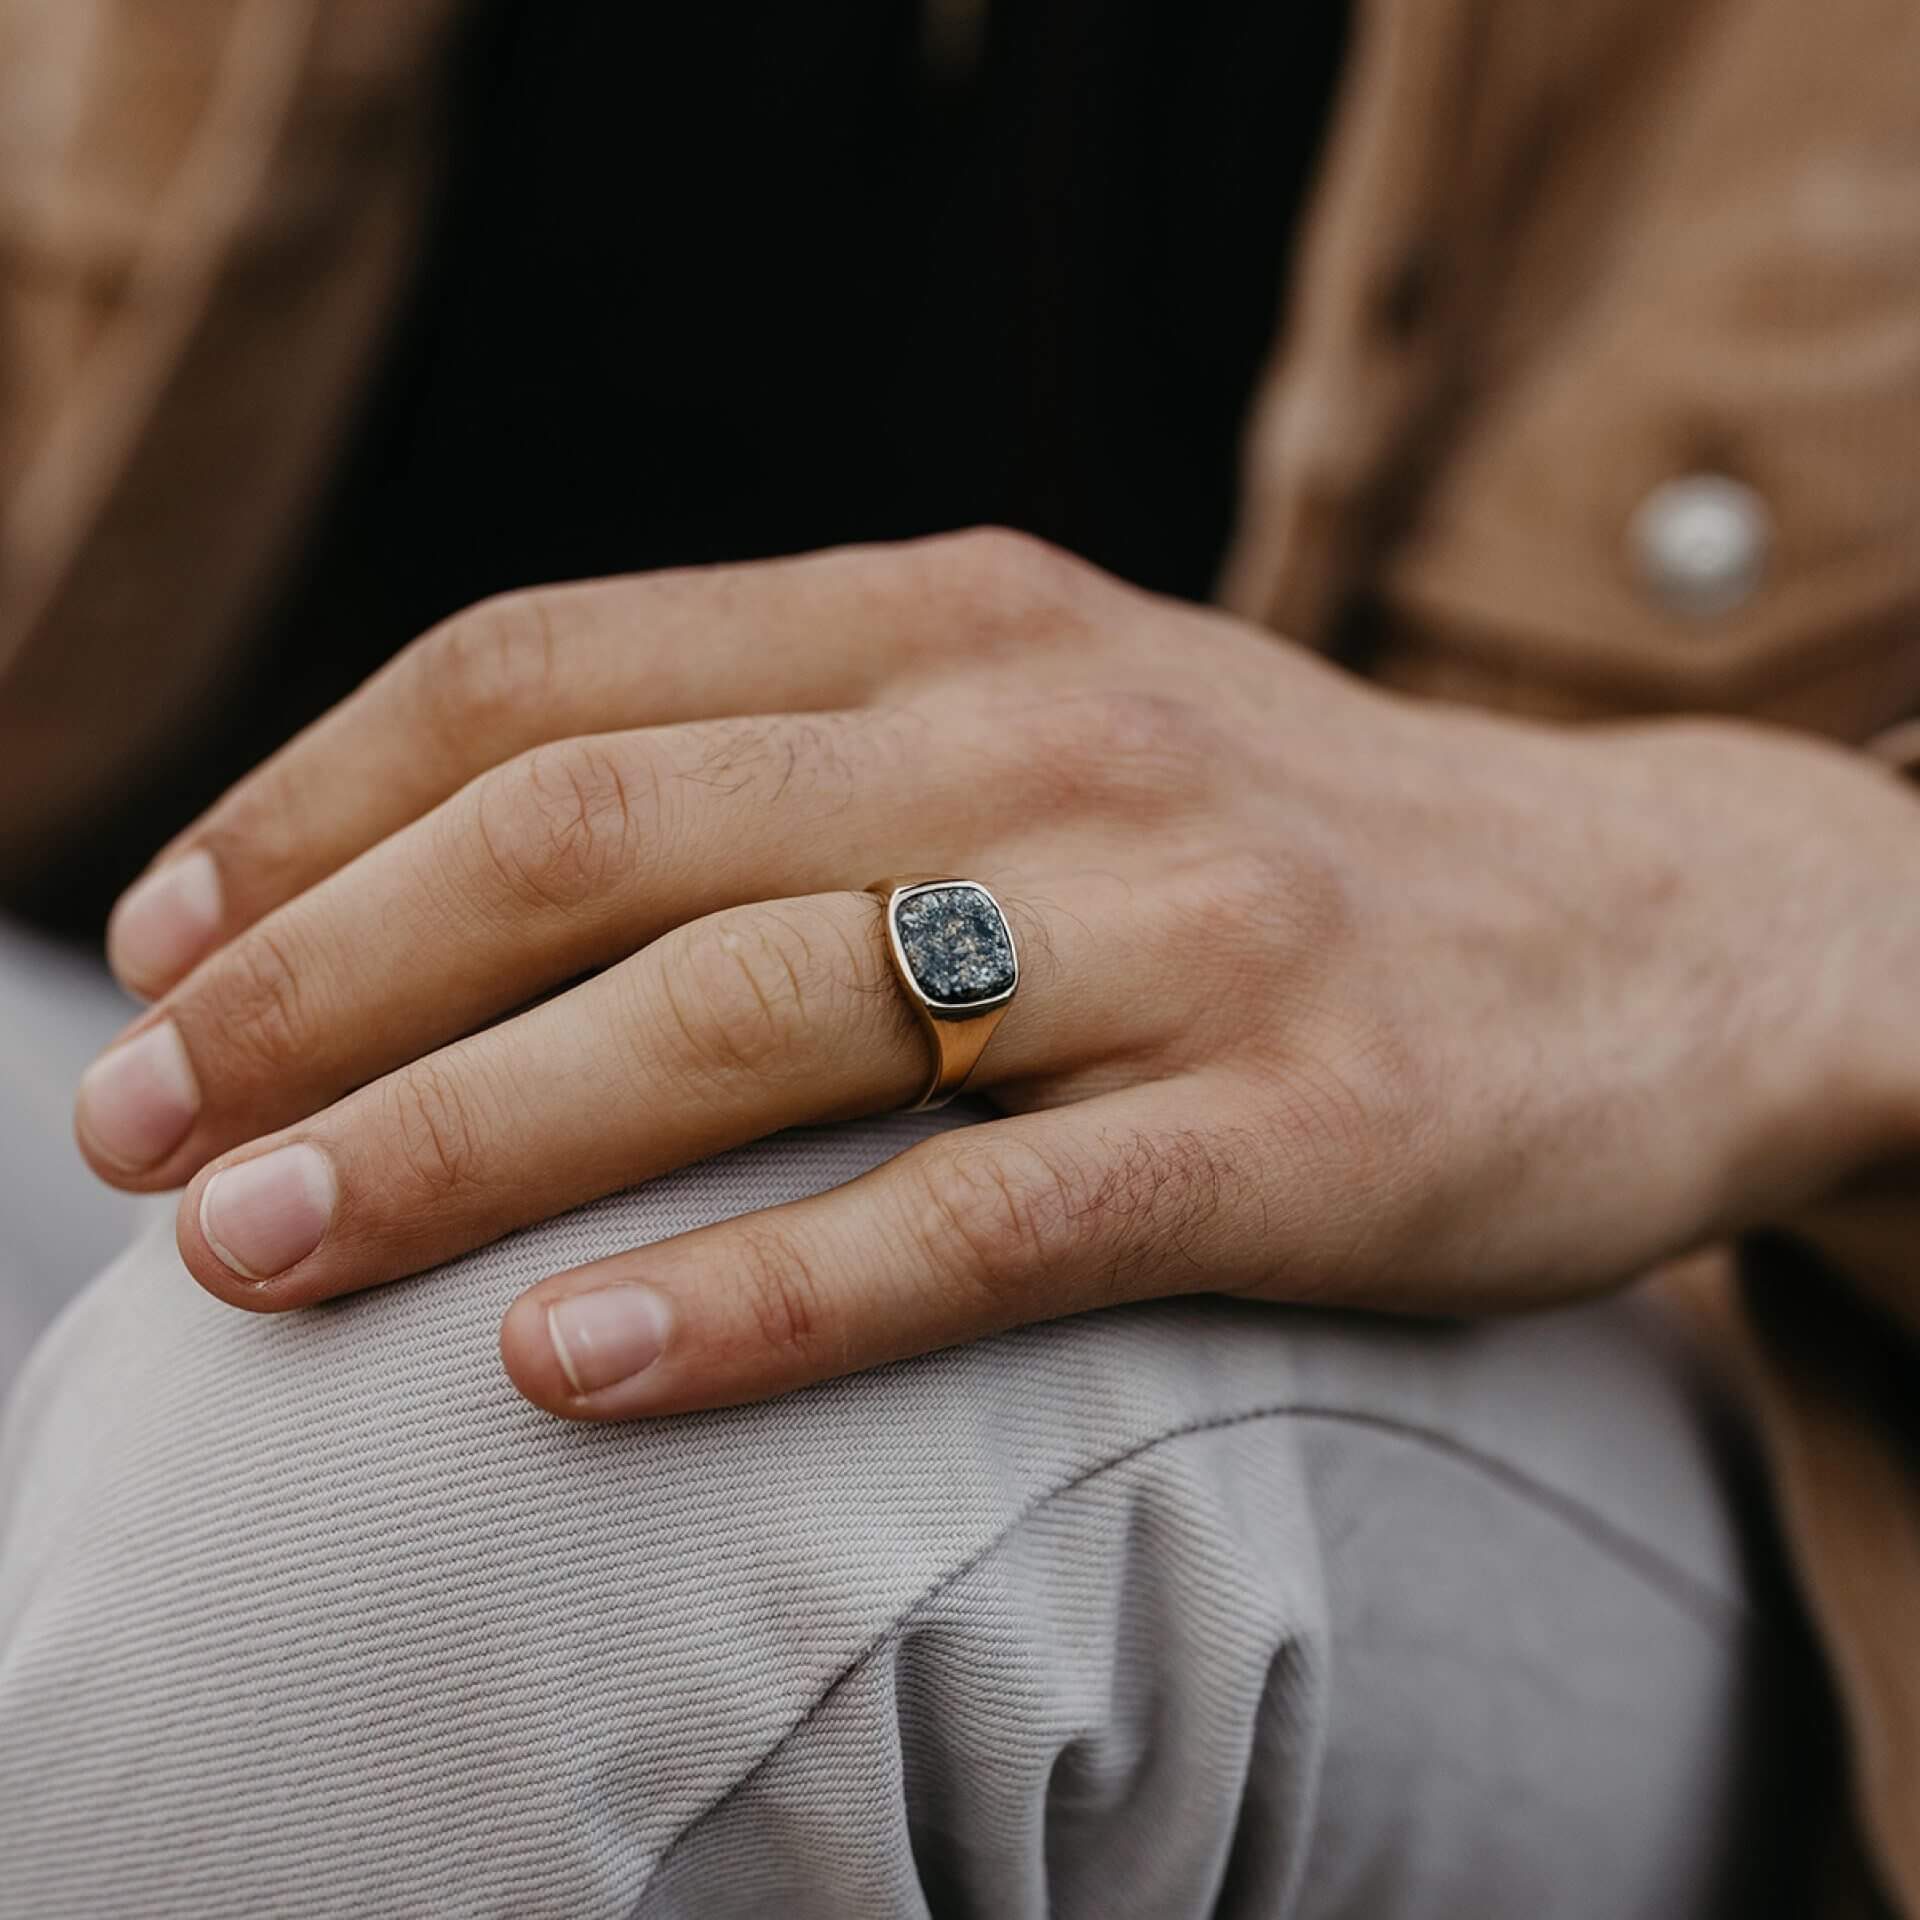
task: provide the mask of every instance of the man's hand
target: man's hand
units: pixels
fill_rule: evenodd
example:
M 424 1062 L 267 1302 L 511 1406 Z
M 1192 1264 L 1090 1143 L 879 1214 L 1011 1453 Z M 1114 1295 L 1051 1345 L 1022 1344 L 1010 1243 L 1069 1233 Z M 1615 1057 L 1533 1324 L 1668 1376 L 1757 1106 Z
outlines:
M 989 534 L 508 596 L 430 633 L 175 841 L 117 912 L 110 947 L 123 980 L 158 1000 L 83 1083 L 78 1135 L 100 1175 L 133 1190 L 179 1186 L 181 1254 L 202 1285 L 236 1306 L 279 1311 L 412 1274 L 525 1223 L 777 1129 L 899 1105 L 924 1082 L 927 1045 L 888 969 L 876 875 L 942 871 L 986 880 L 1009 908 L 1025 976 L 977 1079 L 1004 1115 L 938 1136 L 847 1187 L 543 1280 L 509 1311 L 502 1350 L 518 1388 L 557 1414 L 608 1419 L 745 1400 L 1032 1319 L 1186 1290 L 1452 1312 L 1542 1301 L 1626 1279 L 1663 1255 L 1796 1204 L 1920 1138 L 1920 1043 L 1911 1014 L 1920 902 L 1888 879 L 1920 853 L 1911 801 L 1843 753 L 1712 723 L 1564 732 L 1398 701 L 1222 615 L 1146 596 L 1023 538 Z

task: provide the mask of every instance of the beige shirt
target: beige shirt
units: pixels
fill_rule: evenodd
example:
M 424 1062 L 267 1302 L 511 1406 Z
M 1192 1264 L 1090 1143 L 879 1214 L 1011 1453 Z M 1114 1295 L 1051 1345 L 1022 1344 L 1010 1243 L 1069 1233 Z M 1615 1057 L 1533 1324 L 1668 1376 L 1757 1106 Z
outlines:
M 1241 522 L 1221 591 L 1230 607 L 1312 645 L 1362 625 L 1372 672 L 1402 688 L 1557 718 L 1708 709 L 1781 720 L 1861 743 L 1920 712 L 1920 8 L 1904 0 L 1358 0 L 1354 48 L 1284 327 L 1248 433 Z M 113 798 L 188 714 L 259 613 L 297 545 L 394 302 L 428 187 L 451 0 L 0 1 L 0 874 Z M 1718 1285 L 1698 1295 L 1741 1357 L 1771 1449 L 1779 1496 L 1852 1730 L 1855 1800 L 1887 1893 L 1920 1920 L 1920 1415 L 1886 1375 L 1886 1324 L 1920 1325 L 1920 1176 L 1793 1224 L 1828 1263 L 1824 1285 Z

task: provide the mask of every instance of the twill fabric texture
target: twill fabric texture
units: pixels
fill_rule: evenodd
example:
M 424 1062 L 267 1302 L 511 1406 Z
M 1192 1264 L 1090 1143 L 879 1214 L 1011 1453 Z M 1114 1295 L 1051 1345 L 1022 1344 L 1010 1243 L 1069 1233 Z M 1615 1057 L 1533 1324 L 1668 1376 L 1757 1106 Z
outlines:
M 213 1302 L 179 1268 L 165 1214 L 54 1326 L 14 1397 L 0 1463 L 0 1912 L 6 1920 L 449 1916 L 861 1920 L 942 1914 L 1014 1920 L 1492 1913 L 1613 1919 L 1743 1912 L 1770 1861 L 1747 1813 L 1770 1790 L 1795 1680 L 1746 1527 L 1742 1456 L 1668 1321 L 1631 1300 L 1486 1328 L 1423 1328 L 1206 1301 L 1096 1314 L 884 1369 L 759 1407 L 614 1427 L 562 1425 L 516 1399 L 494 1352 L 500 1311 L 552 1268 L 836 1184 L 971 1112 L 965 1106 L 776 1138 L 514 1237 L 423 1277 L 298 1316 L 250 1317 Z

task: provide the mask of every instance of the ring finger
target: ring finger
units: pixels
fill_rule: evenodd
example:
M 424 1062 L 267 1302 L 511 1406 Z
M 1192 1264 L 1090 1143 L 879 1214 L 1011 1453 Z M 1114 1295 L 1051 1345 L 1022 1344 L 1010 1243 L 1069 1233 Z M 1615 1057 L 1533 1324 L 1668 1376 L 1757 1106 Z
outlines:
M 182 1197 L 178 1239 L 195 1277 L 229 1302 L 268 1312 L 296 1307 L 419 1271 L 527 1223 L 787 1126 L 898 1106 L 915 1096 L 927 1073 L 927 1044 L 886 960 L 881 903 L 865 893 L 830 893 L 729 910 L 687 925 L 595 979 L 381 1080 L 294 1128 L 248 1145 L 205 1168 Z M 1045 920 L 1007 904 L 1025 967 L 1021 991 L 982 1063 L 981 1082 L 1068 1074 L 1097 1055 L 1099 1045 L 1057 987 L 1062 978 L 1103 1009 L 1103 1032 L 1128 1031 L 1127 996 L 1143 994 L 1141 970 L 1085 931 L 1105 903 L 1096 894 Z

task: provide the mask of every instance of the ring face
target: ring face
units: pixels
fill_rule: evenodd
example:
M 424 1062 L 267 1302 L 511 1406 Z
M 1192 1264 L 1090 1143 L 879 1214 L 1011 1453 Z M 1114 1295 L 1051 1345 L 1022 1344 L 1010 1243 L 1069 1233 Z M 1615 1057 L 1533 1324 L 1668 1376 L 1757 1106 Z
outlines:
M 996 899 L 986 888 L 972 881 L 941 881 L 895 891 L 889 903 L 889 932 L 903 973 L 928 1011 L 938 1017 L 963 1018 L 1002 1004 L 1012 997 L 1019 974 L 1010 928 Z

